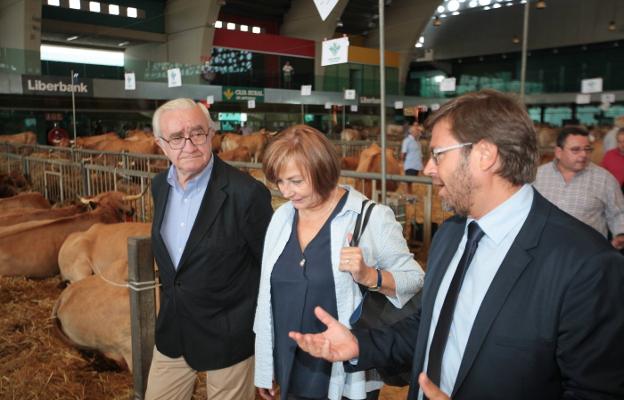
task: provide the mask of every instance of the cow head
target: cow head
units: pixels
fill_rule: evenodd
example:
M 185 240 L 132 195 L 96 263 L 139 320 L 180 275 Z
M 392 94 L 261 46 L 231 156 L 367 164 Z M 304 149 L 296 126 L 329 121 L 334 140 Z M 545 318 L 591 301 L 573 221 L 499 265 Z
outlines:
M 105 192 L 89 198 L 80 197 L 80 201 L 84 204 L 88 204 L 92 210 L 101 209 L 106 209 L 113 210 L 121 222 L 133 216 L 135 211 L 133 206 L 133 202 L 144 196 L 147 191 L 147 186 L 140 194 L 130 195 L 117 191 Z

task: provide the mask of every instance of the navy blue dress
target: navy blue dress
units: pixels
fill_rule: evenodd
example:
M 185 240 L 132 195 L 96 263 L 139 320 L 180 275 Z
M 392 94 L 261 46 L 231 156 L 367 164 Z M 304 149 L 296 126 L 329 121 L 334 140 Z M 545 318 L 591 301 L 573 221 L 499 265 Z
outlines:
M 336 295 L 331 262 L 331 236 L 330 227 L 331 221 L 343 207 L 347 197 L 345 193 L 324 225 L 302 253 L 297 234 L 298 212 L 295 212 L 291 235 L 271 274 L 271 292 L 275 342 L 274 353 L 276 379 L 281 388 L 281 400 L 285 399 L 288 394 L 313 399 L 327 399 L 331 368 L 331 363 L 311 356 L 299 349 L 294 341 L 288 337 L 288 332 L 293 330 L 305 333 L 317 333 L 325 330 L 324 324 L 317 319 L 313 311 L 316 306 L 320 306 L 337 319 Z

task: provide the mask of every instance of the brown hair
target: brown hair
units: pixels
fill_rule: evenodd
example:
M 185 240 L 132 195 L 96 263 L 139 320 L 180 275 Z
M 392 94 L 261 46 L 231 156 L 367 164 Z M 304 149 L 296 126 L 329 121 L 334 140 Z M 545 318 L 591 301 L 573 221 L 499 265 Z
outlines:
M 434 125 L 443 120 L 449 122 L 452 135 L 461 143 L 468 142 L 477 144 L 480 140 L 485 140 L 497 146 L 501 162 L 499 170 L 495 173 L 515 185 L 533 182 L 535 178 L 539 156 L 537 141 L 537 137 L 534 126 L 523 105 L 510 95 L 493 90 L 483 90 L 478 92 L 470 93 L 456 98 L 446 103 L 435 113 L 429 117 L 425 123 L 426 130 L 430 132 Z
M 334 146 L 321 132 L 307 125 L 294 125 L 281 132 L 274 141 L 270 143 L 263 157 L 263 171 L 267 179 L 274 184 L 277 182 L 279 174 L 291 159 L 296 163 L 309 180 L 315 192 L 319 194 L 322 199 L 327 199 L 331 192 L 337 185 L 340 172 L 340 164 L 338 155 Z

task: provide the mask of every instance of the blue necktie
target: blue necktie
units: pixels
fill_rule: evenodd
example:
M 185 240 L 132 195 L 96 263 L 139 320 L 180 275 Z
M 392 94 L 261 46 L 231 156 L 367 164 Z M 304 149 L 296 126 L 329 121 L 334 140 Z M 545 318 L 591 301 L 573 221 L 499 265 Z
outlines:
M 438 386 L 440 385 L 442 361 L 449 333 L 458 296 L 467 270 L 478 247 L 478 243 L 484 234 L 476 221 L 472 221 L 468 226 L 467 240 L 465 248 L 452 279 L 441 310 L 431 343 L 429 354 L 427 370 L 427 374 L 430 380 Z

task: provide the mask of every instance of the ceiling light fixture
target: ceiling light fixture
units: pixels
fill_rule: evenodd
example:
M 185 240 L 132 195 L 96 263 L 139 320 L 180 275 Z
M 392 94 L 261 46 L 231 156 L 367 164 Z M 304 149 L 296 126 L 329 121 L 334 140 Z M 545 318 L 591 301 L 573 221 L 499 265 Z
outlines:
M 128 45 L 131 43 L 128 41 L 124 41 L 119 43 L 118 42 L 118 47 L 123 47 Z
M 436 16 L 433 21 L 433 23 L 432 23 L 434 27 L 439 27 L 441 25 L 441 21 L 439 17 L 437 16 Z
M 540 0 L 536 2 L 535 8 L 538 9 L 542 9 L 546 8 L 546 1 L 544 0 Z
M 75 40 L 79 38 L 79 36 L 74 36 L 76 35 L 72 36 L 71 36 L 66 39 L 67 41 L 71 41 Z
M 615 21 L 611 20 L 613 21 L 610 21 L 608 27 L 608 31 L 613 32 L 617 29 Z
M 512 42 L 512 43 L 517 44 L 521 43 L 520 42 L 520 38 L 516 35 L 514 37 L 513 35 Z

